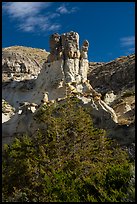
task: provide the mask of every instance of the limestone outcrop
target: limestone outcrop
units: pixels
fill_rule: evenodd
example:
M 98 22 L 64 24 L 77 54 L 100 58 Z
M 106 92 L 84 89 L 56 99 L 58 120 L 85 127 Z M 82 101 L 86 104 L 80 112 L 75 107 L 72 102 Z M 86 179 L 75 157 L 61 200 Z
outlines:
M 66 92 L 72 91 L 72 89 L 79 93 L 96 95 L 100 96 L 100 94 L 95 91 L 91 86 L 87 80 L 87 75 L 89 67 L 88 56 L 88 50 L 89 44 L 87 40 L 84 41 L 80 50 L 79 47 L 79 37 L 78 33 L 71 31 L 71 32 L 60 35 L 56 33 L 50 36 L 50 41 L 49 39 L 50 47 L 50 53 L 47 59 L 43 65 L 41 70 L 36 80 L 35 79 L 23 81 L 18 81 L 14 80 L 10 83 L 3 83 L 3 98 L 10 102 L 13 107 L 18 107 L 20 102 L 26 101 L 30 102 L 34 102 L 40 104 L 43 99 L 43 94 L 48 91 L 48 96 L 49 100 L 54 100 L 58 98 L 65 97 L 67 93 Z
M 78 33 L 71 31 L 71 32 L 60 35 L 57 33 L 51 35 L 50 40 L 50 54 L 48 57 L 48 63 L 59 61 L 62 65 L 65 78 L 65 80 L 67 83 L 71 83 L 75 82 L 80 83 L 82 79 L 84 83 L 87 79 L 88 65 L 88 57 L 87 53 L 88 51 L 89 43 L 86 39 L 83 43 L 83 44 L 80 51 L 79 46 L 79 37 Z
M 102 100 L 105 102 L 114 109 L 118 118 L 118 122 L 121 124 L 126 124 L 128 125 L 134 122 L 135 116 L 135 54 L 130 54 L 132 55 L 124 56 L 120 57 L 110 62 L 106 63 L 97 63 L 89 62 L 88 78 L 94 89 L 102 94 Z
M 18 81 L 22 81 L 26 79 L 31 79 L 36 78 L 41 69 L 44 62 L 47 58 L 49 54 L 49 53 L 44 50 L 40 49 L 33 48 L 21 46 L 14 46 L 10 47 L 4 48 L 2 50 L 2 81 L 5 82 L 9 81 L 13 81 L 17 80 Z
M 3 133 L 4 143 L 11 140 L 7 139 L 20 132 L 26 131 L 32 134 L 40 124 L 35 124 L 33 117 L 38 108 L 44 103 L 54 103 L 59 102 L 65 99 L 66 97 L 74 94 L 76 96 L 80 99 L 83 105 L 92 106 L 93 110 L 92 113 L 94 122 L 97 127 L 102 128 L 111 129 L 117 127 L 117 116 L 113 108 L 106 103 L 102 100 L 102 95 L 93 88 L 90 83 L 87 77 L 89 70 L 88 52 L 89 44 L 88 40 L 84 40 L 82 46 L 79 46 L 79 37 L 78 33 L 72 31 L 60 35 L 56 33 L 50 36 L 49 42 L 50 46 L 50 53 L 47 58 L 43 64 L 39 74 L 37 78 L 29 80 L 23 81 L 12 81 L 8 83 L 4 83 L 2 92 L 3 98 L 15 108 L 15 114 L 8 121 L 4 122 L 3 127 Z
M 124 56 L 117 58 L 116 59 L 106 63 L 99 63 L 91 62 L 89 63 L 88 78 L 92 84 L 93 88 L 97 90 L 102 94 L 112 91 L 116 94 L 118 94 L 121 90 L 122 92 L 128 89 L 134 89 L 135 81 L 135 54 L 130 54 L 132 55 Z

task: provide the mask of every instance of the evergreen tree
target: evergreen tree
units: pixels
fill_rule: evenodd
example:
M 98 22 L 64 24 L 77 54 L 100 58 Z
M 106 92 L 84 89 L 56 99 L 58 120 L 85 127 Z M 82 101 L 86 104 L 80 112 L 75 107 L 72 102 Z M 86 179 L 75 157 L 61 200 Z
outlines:
M 36 202 L 66 202 L 64 201 L 73 202 L 121 202 L 126 199 L 130 180 L 131 177 L 130 164 L 127 154 L 121 149 L 117 143 L 107 138 L 105 130 L 94 128 L 90 112 L 93 110 L 91 109 L 82 107 L 79 100 L 72 96 L 62 103 L 55 103 L 51 105 L 43 105 L 34 116 L 38 123 L 44 123 L 45 129 L 41 129 L 37 131 L 37 134 L 31 136 L 24 135 L 21 137 L 15 139 L 12 145 L 6 145 L 3 154 L 2 182 L 3 186 L 3 201 Z

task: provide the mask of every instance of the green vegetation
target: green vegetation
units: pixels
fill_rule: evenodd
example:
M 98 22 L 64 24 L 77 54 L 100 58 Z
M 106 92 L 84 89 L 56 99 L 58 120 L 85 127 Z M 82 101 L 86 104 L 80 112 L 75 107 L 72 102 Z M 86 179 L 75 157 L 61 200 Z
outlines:
M 26 135 L 16 139 L 11 146 L 5 144 L 5 148 L 3 152 L 2 182 L 3 186 L 2 190 L 3 196 L 3 202 L 63 202 L 121 202 L 127 199 L 129 186 L 131 178 L 130 162 L 126 153 L 121 149 L 117 143 L 106 138 L 106 132 L 102 129 L 98 129 L 94 128 L 90 114 L 92 110 L 83 108 L 80 104 L 78 99 L 74 98 L 69 98 L 64 102 L 60 103 L 62 104 L 55 103 L 51 105 L 43 105 L 36 114 L 35 118 L 39 123 L 44 122 L 45 129 L 38 130 L 36 134 L 30 137 Z

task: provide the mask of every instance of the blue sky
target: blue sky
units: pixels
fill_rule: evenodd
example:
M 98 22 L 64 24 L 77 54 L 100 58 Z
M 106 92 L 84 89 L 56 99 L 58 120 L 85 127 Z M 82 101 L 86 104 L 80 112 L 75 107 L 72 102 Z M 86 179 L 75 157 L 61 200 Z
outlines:
M 135 52 L 135 2 L 3 2 L 2 7 L 2 47 L 7 47 L 16 45 L 25 46 L 44 49 L 49 51 L 49 36 L 56 32 L 60 34 L 65 32 L 74 31 L 79 33 L 80 37 L 80 47 L 86 38 L 89 42 L 89 48 L 88 55 L 89 61 L 100 62 L 107 62 L 112 60 L 118 57 L 127 55 L 131 54 Z

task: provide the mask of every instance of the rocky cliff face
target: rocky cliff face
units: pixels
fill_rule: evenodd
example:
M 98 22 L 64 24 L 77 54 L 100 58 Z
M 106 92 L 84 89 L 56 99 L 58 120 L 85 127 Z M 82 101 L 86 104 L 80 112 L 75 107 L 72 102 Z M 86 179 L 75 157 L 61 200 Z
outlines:
M 56 33 L 50 36 L 49 42 L 50 44 L 50 53 L 46 53 L 45 51 L 38 51 L 43 53 L 41 59 L 36 55 L 36 60 L 31 59 L 27 56 L 26 58 L 26 51 L 23 56 L 20 54 L 15 53 L 15 46 L 12 52 L 12 47 L 6 51 L 6 47 L 3 51 L 3 74 L 12 74 L 12 80 L 8 77 L 3 79 L 3 87 L 2 94 L 3 98 L 14 110 L 12 115 L 8 115 L 8 119 L 5 115 L 4 108 L 3 111 L 3 134 L 3 143 L 9 143 L 12 141 L 12 137 L 19 133 L 27 132 L 31 134 L 42 124 L 36 124 L 34 117 L 41 104 L 46 103 L 54 103 L 62 101 L 69 95 L 74 95 L 80 99 L 84 106 L 92 106 L 92 113 L 94 125 L 98 127 L 107 129 L 112 137 L 114 136 L 116 129 L 120 132 L 122 127 L 118 123 L 118 116 L 112 107 L 112 101 L 113 102 L 119 99 L 112 95 L 107 98 L 103 93 L 108 94 L 108 91 L 114 91 L 114 89 L 109 89 L 103 80 L 106 72 L 111 74 L 115 71 L 115 77 L 117 72 L 122 73 L 122 68 L 125 65 L 119 66 L 116 71 L 110 62 L 110 73 L 109 70 L 109 66 L 105 63 L 89 63 L 88 58 L 88 51 L 89 43 L 86 39 L 80 48 L 79 45 L 79 37 L 78 33 L 71 31 L 71 32 L 60 35 Z M 22 71 L 20 63 L 24 63 L 26 70 Z M 19 75 L 18 81 L 15 77 L 18 72 L 20 76 Z M 37 78 L 32 78 L 32 73 L 35 74 Z M 12 60 L 9 59 L 9 52 L 12 57 Z M 34 57 L 32 52 L 28 53 Z M 119 91 L 117 85 L 115 90 Z M 122 135 L 126 134 L 124 129 Z M 30 68 L 31 70 L 31 74 L 28 73 Z M 127 66 L 129 70 L 133 68 Z M 132 69 L 129 73 L 133 74 Z M 23 74 L 23 78 L 21 78 L 21 73 Z M 123 74 L 126 79 L 127 75 Z M 131 131 L 126 129 L 126 132 Z M 105 89 L 106 92 L 101 91 Z M 101 68 L 105 66 L 105 69 Z M 104 89 L 101 89 L 102 85 Z M 18 53 L 20 49 L 18 48 Z M 118 113 L 118 108 L 116 109 Z

